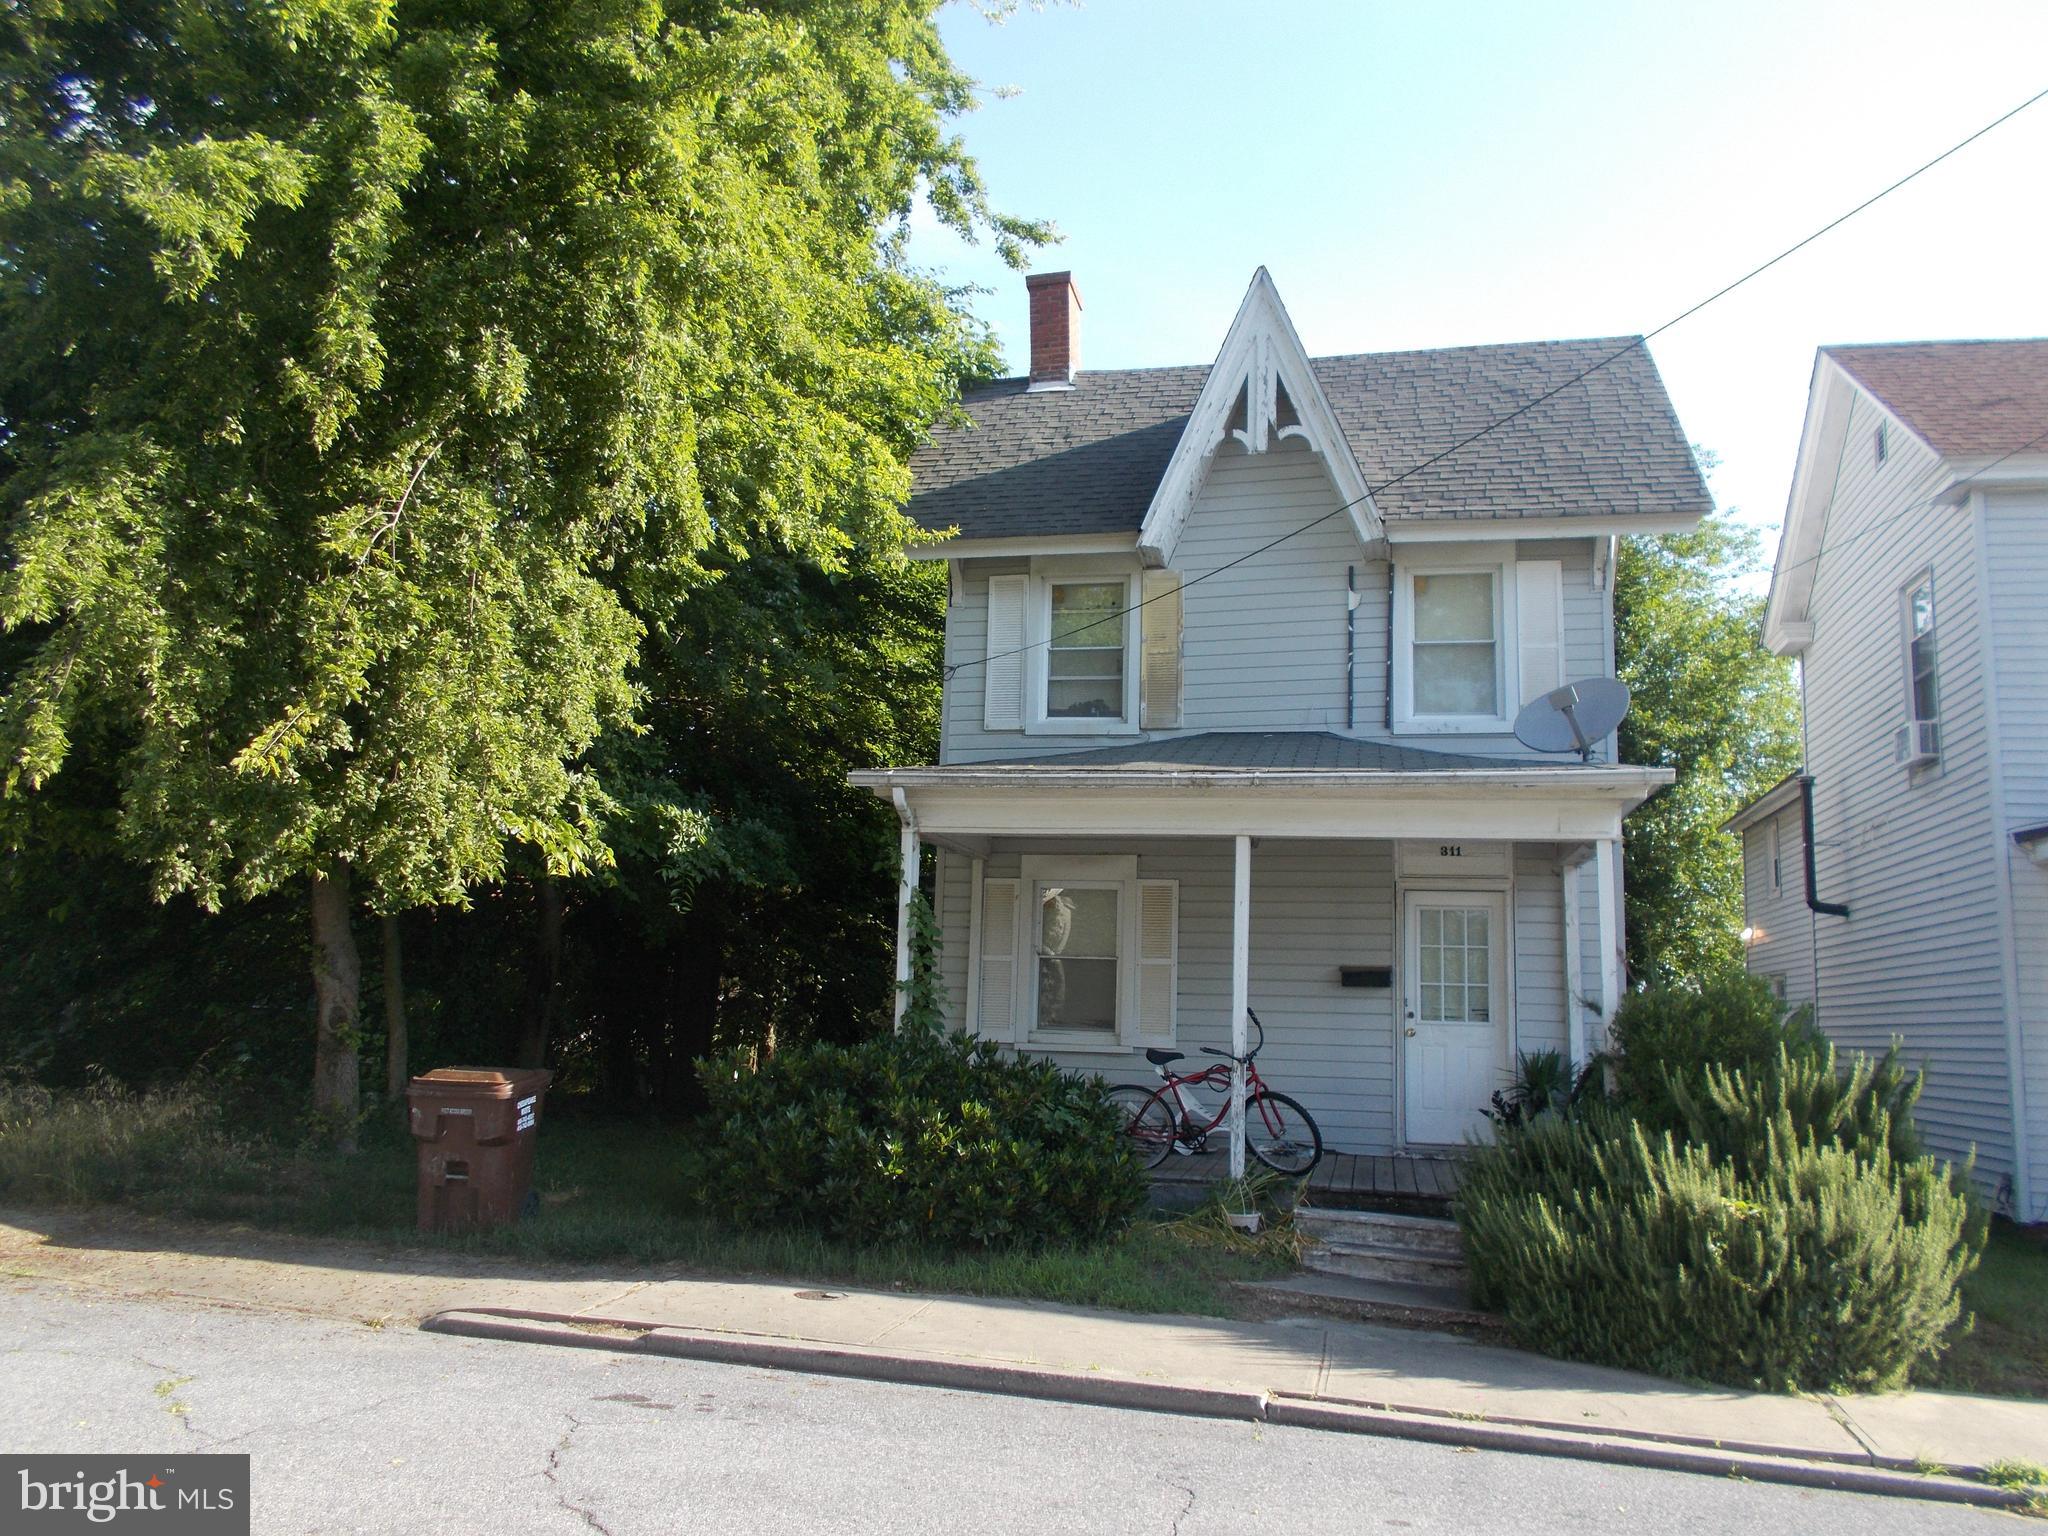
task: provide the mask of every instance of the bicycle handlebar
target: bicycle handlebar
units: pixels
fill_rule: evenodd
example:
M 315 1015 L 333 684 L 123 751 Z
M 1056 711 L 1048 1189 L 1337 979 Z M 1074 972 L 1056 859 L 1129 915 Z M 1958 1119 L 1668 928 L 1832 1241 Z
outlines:
M 1264 1039 L 1263 1025 L 1254 1011 L 1248 1007 L 1246 1011 L 1247 1017 L 1258 1033 L 1256 1041 L 1242 1057 L 1236 1057 L 1229 1051 L 1213 1047 L 1199 1047 L 1201 1053 L 1236 1061 L 1249 1062 L 1256 1056 L 1263 1047 Z

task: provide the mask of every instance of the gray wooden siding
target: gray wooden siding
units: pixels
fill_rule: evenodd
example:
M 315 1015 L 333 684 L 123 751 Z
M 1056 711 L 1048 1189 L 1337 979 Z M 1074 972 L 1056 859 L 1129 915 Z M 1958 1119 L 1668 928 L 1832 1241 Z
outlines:
M 1184 592 L 1185 708 L 1181 732 L 1148 732 L 1148 737 L 1214 730 L 1345 730 L 1346 573 L 1353 573 L 1362 598 L 1355 617 L 1355 728 L 1348 734 L 1385 740 L 1389 569 L 1385 559 L 1367 559 L 1347 515 L 1339 516 Z M 1174 567 L 1191 580 L 1334 510 L 1341 502 L 1318 457 L 1296 442 L 1255 457 L 1233 444 L 1220 450 L 1175 555 Z M 1028 560 L 965 560 L 946 618 L 947 660 L 960 666 L 945 691 L 941 761 L 959 763 L 1077 750 L 1130 739 L 985 730 L 982 681 L 989 576 L 1029 572 Z M 1594 587 L 1593 539 L 1525 540 L 1516 548 L 1519 558 L 1560 560 L 1563 568 L 1565 671 L 1574 678 L 1612 672 L 1610 594 Z M 1404 738 L 1450 750 L 1506 756 L 1530 756 L 1511 735 Z
M 1991 857 L 1991 803 L 1975 540 L 1970 511 L 1931 505 L 1941 477 L 1934 455 L 1894 427 L 1888 463 L 1877 466 L 1871 444 L 1880 413 L 1857 397 L 1830 509 L 1812 600 L 1814 635 L 1803 664 L 1809 770 L 1814 774 L 1819 895 L 1851 905 L 1852 918 L 1815 917 L 1817 1016 L 1822 1027 L 1845 1047 L 1878 1052 L 1896 1035 L 1928 1074 L 1918 1120 L 1931 1147 L 1952 1158 L 1976 1148 L 1979 1181 L 1994 1190 L 2013 1167 L 1998 873 Z M 1906 719 L 1902 591 L 1920 570 L 1934 573 L 1940 657 L 1942 760 L 1938 769 L 1909 771 L 1894 763 L 1894 732 Z
M 1814 1002 L 1814 915 L 1805 904 L 1802 816 L 1796 804 L 1745 830 L 1742 840 L 1745 921 L 1757 931 L 1746 956 L 1751 973 L 1781 979 L 1786 1000 L 1795 1006 Z M 1781 841 L 1782 882 L 1777 890 L 1772 889 L 1770 831 L 1775 824 Z
M 1250 1000 L 1269 1032 L 1259 1066 L 1275 1088 L 1305 1103 L 1334 1151 L 1387 1153 L 1396 1149 L 1397 991 L 1342 988 L 1338 966 L 1396 964 L 1394 851 L 1391 843 L 1262 840 L 1253 855 Z M 1031 853 L 1136 852 L 1140 877 L 1179 880 L 1178 1048 L 1193 1057 L 1202 1045 L 1229 1046 L 1232 845 L 1228 839 L 1136 839 L 1129 843 L 1031 841 Z M 1512 948 L 1519 1050 L 1564 1047 L 1558 850 L 1545 844 L 1516 849 Z M 941 862 L 936 908 L 942 924 L 941 968 L 951 1025 L 965 1021 L 972 860 L 948 851 Z M 1064 1066 L 1131 1083 L 1154 1080 L 1137 1051 L 1047 1053 Z M 985 878 L 1018 876 L 1021 843 L 1000 841 L 985 861 Z
M 2029 1147 L 2031 1220 L 2048 1220 L 2048 866 L 2037 864 L 2009 840 L 2012 831 L 2048 823 L 2048 495 L 2040 493 L 1986 495 L 1982 510 L 1986 547 L 2003 817 L 1997 846 L 2009 884 L 2017 990 L 2015 1004 L 2022 1037 L 2022 1064 Z

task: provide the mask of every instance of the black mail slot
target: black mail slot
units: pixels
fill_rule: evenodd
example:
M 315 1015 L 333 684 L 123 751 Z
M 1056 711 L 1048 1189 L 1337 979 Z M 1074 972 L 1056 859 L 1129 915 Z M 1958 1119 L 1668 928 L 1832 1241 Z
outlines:
M 1392 966 L 1367 967 L 1363 966 L 1341 966 L 1340 971 L 1340 982 L 1344 988 L 1365 988 L 1390 989 L 1392 982 Z

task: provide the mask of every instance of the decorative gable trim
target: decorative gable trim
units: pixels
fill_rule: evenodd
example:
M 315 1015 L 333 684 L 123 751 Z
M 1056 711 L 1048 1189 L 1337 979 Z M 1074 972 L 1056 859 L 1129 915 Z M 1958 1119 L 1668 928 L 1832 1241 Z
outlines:
M 1139 551 L 1147 566 L 1168 566 L 1219 446 L 1233 438 L 1253 454 L 1264 453 L 1276 442 L 1298 437 L 1322 458 L 1362 544 L 1374 545 L 1382 538 L 1382 522 L 1363 475 L 1266 269 L 1261 265 L 1252 280 L 1146 512 L 1138 537 Z

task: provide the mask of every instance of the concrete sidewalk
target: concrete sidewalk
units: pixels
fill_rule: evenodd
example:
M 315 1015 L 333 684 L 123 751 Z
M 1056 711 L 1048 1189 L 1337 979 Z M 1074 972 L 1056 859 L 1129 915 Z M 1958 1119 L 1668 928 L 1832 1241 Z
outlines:
M 1603 1368 L 1563 1362 L 1453 1336 L 1302 1317 L 1259 1322 L 1123 1314 L 1011 1301 L 850 1291 L 770 1281 L 705 1280 L 658 1268 L 622 1273 L 281 1238 L 226 1229 L 45 1213 L 0 1213 L 0 1275 L 10 1285 L 61 1283 L 132 1295 L 301 1311 L 371 1324 L 425 1323 L 439 1331 L 705 1358 L 1294 1423 L 1952 1498 L 1971 1490 L 1915 1471 L 1933 1462 L 1970 1475 L 2001 1459 L 2048 1460 L 2048 1404 L 1934 1393 L 1800 1398 L 1692 1387 Z

